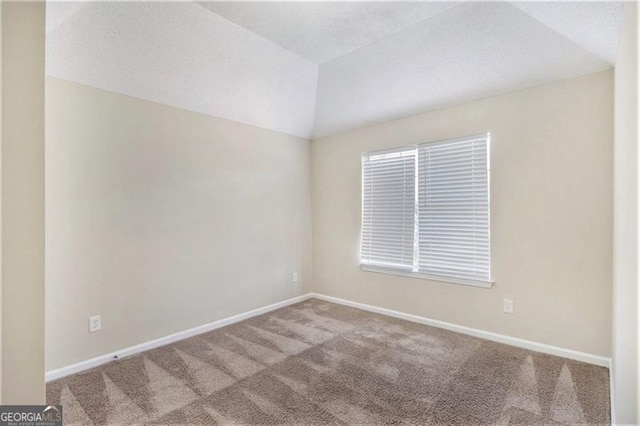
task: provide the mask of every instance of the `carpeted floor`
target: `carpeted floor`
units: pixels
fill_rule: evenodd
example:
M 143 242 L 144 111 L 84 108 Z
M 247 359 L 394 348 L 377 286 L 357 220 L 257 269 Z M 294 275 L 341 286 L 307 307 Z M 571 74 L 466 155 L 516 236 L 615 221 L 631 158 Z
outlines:
M 543 424 L 610 423 L 608 369 L 519 349 L 439 329 L 381 316 L 312 299 L 289 307 L 46 384 L 48 404 L 63 404 L 64 424 L 383 424 L 399 423 L 420 424 Z

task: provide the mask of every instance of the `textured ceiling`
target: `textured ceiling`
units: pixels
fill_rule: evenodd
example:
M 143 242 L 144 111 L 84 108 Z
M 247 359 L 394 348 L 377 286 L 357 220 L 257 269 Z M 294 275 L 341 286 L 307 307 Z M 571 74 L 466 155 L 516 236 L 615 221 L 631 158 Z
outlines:
M 548 2 L 544 3 L 534 2 L 514 2 L 513 5 L 535 18 L 591 53 L 613 65 L 616 57 L 617 43 L 622 23 L 623 3 L 601 2 Z
M 57 26 L 62 24 L 87 3 L 80 2 L 56 2 L 54 6 L 47 5 L 46 14 L 46 31 L 49 32 L 56 28 Z
M 465 3 L 450 9 L 430 19 L 329 62 L 320 67 L 314 136 L 320 136 L 412 114 L 418 112 L 482 98 L 607 69 L 610 65 L 531 16 L 508 3 Z
M 408 26 L 424 20 L 451 7 L 456 3 L 440 2 L 263 2 L 201 2 L 204 7 L 264 37 L 309 60 L 319 64 L 343 55 L 365 45 L 399 31 Z
M 47 74 L 120 93 L 304 137 L 321 136 L 380 121 L 607 69 L 614 63 L 622 14 L 621 2 L 584 3 L 512 3 L 346 2 L 84 3 L 47 2 Z
M 140 98 L 307 138 L 312 131 L 318 69 L 316 65 L 265 39 L 193 3 L 108 2 L 92 2 L 86 4 L 49 30 L 46 35 L 46 66 L 48 75 Z M 68 4 L 47 2 L 47 17 L 61 16 L 51 10 L 71 8 Z

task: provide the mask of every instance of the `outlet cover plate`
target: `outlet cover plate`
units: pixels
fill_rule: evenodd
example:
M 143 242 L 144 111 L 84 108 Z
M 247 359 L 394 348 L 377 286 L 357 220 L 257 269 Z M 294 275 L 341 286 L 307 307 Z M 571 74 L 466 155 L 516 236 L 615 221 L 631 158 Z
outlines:
M 101 330 L 101 318 L 98 314 L 98 316 L 93 316 L 89 318 L 89 332 L 92 333 L 96 332 Z

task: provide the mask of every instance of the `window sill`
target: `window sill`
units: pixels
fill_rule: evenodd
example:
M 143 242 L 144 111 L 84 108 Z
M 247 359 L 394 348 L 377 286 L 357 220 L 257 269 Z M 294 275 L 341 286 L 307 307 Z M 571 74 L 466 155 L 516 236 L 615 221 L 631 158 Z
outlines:
M 485 288 L 492 288 L 494 281 L 479 281 L 437 276 L 390 267 L 365 264 L 360 264 L 361 269 L 368 272 L 381 273 L 429 280 L 449 283 L 463 285 Z

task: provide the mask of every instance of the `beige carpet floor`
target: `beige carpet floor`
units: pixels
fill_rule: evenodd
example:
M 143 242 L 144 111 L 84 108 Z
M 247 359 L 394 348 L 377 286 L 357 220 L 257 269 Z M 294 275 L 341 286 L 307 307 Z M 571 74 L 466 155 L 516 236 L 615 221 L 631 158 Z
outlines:
M 91 370 L 47 383 L 48 404 L 62 404 L 65 424 L 482 424 L 609 424 L 609 378 L 607 369 L 570 360 L 528 351 L 426 326 L 394 319 L 313 299 L 223 328 L 107 364 Z

